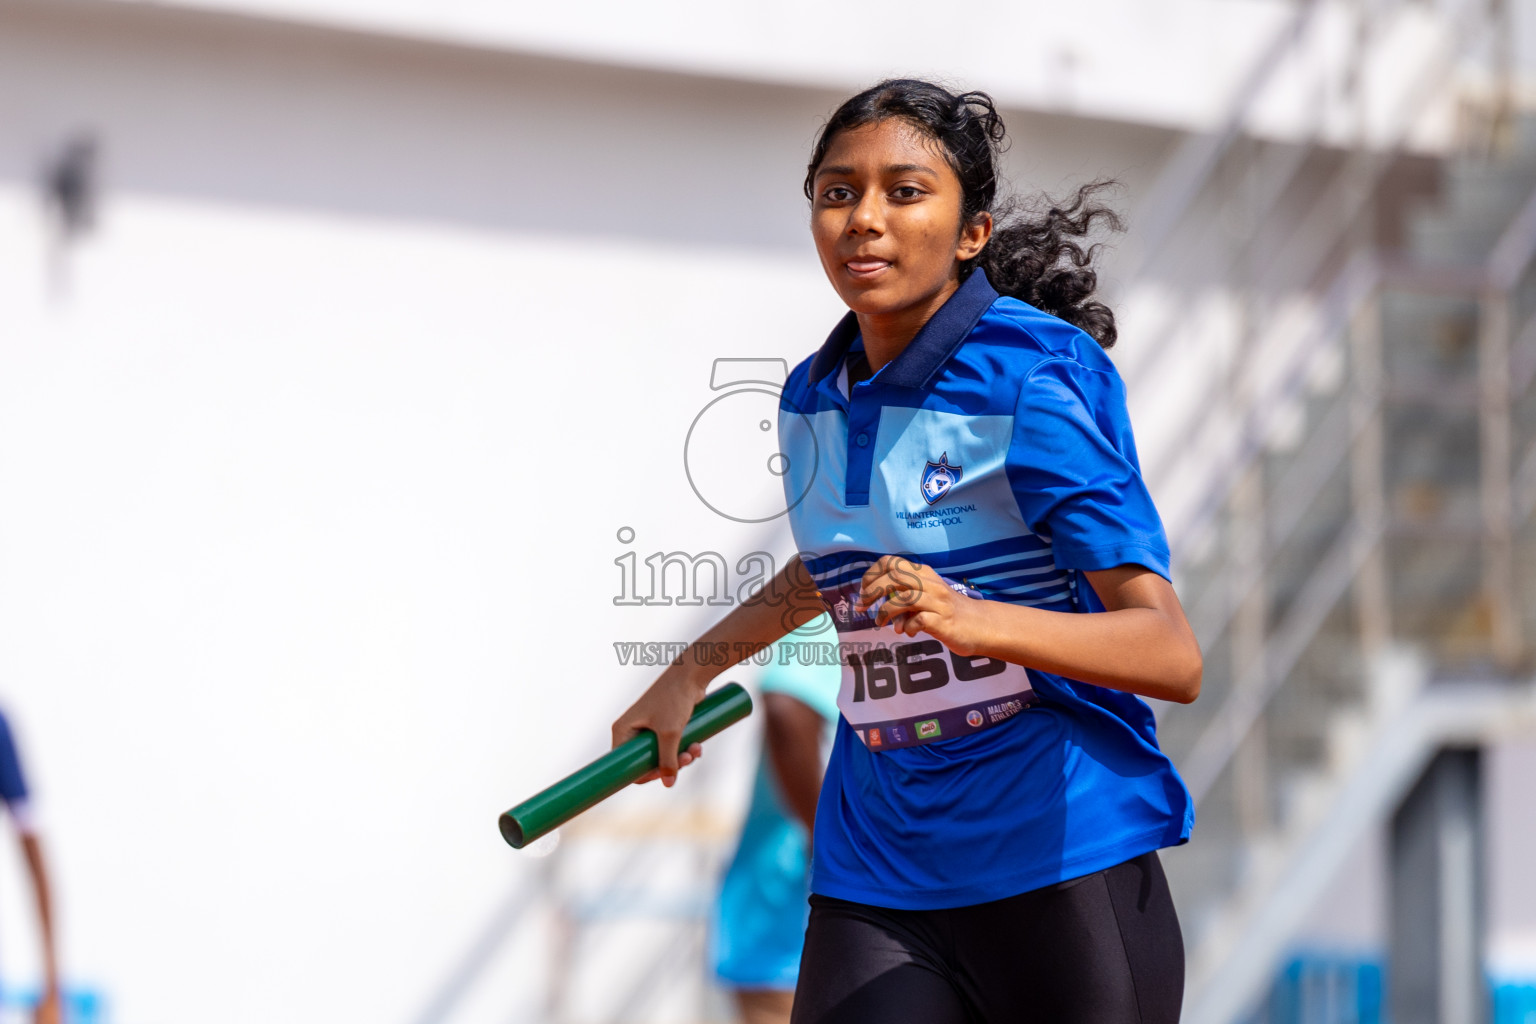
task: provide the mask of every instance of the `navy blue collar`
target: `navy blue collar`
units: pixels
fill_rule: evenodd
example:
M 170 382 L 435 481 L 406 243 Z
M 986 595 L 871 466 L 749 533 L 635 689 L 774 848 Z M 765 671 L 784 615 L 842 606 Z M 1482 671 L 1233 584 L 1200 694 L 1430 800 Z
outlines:
M 991 285 L 983 270 L 978 266 L 921 329 L 896 359 L 882 369 L 878 376 L 882 383 L 917 389 L 926 388 L 940 368 L 948 360 L 999 295 Z M 837 370 L 859 330 L 856 315 L 850 311 L 834 329 L 813 359 L 808 372 L 813 385 Z

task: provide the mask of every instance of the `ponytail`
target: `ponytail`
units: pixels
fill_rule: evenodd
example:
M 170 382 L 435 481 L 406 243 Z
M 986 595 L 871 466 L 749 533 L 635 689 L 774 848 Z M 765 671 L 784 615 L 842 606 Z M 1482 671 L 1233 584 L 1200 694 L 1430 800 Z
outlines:
M 1114 313 L 1106 304 L 1093 298 L 1099 278 L 1092 264 L 1102 246 L 1087 241 L 1098 226 L 1122 232 L 1123 220 L 1112 208 L 1097 201 L 1099 195 L 1118 186 L 1113 180 L 1099 180 L 1080 186 L 1068 202 L 1041 195 L 1004 213 L 984 250 L 971 262 L 982 267 L 994 288 L 1060 318 L 1088 333 L 1106 349 L 1113 346 L 1118 336 Z

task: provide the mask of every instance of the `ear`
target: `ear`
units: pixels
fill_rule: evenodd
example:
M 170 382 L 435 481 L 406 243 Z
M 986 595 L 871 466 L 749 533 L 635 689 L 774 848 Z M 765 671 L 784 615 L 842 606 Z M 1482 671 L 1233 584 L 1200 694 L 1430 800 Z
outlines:
M 962 227 L 956 251 L 957 261 L 965 261 L 973 258 L 979 254 L 988 242 L 993 230 L 993 220 L 990 213 L 983 212 Z

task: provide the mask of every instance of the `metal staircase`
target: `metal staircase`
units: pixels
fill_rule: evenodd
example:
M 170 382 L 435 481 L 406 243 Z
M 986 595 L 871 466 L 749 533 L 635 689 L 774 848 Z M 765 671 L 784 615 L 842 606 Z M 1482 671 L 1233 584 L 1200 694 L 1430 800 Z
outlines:
M 1274 977 L 1293 932 L 1357 838 L 1388 815 L 1436 749 L 1449 742 L 1477 743 L 1508 730 L 1536 731 L 1528 654 L 1536 597 L 1516 586 L 1536 558 L 1530 508 L 1536 504 L 1536 317 L 1536 125 L 1505 114 L 1484 147 L 1442 163 L 1438 198 L 1425 206 L 1389 192 L 1390 156 L 1378 154 L 1359 209 L 1377 223 L 1341 222 L 1333 276 L 1302 316 L 1258 316 L 1257 338 L 1234 360 L 1226 402 L 1214 398 L 1183 453 L 1187 500 L 1172 519 L 1181 593 L 1207 653 L 1207 688 L 1197 706 L 1166 710 L 1161 734 L 1200 803 L 1196 840 L 1165 858 L 1180 902 L 1191 957 L 1187 1021 L 1222 1024 L 1241 1019 Z

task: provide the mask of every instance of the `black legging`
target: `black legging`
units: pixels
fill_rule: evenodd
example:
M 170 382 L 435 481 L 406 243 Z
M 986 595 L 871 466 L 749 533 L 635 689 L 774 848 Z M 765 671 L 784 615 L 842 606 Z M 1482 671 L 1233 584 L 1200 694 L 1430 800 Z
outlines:
M 1100 872 L 997 901 L 959 908 L 924 911 L 891 910 L 813 895 L 792 1024 L 1173 1024 L 1180 1016 L 1184 975 L 1184 953 L 1179 924 L 1157 854 L 1149 853 Z

